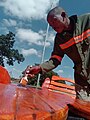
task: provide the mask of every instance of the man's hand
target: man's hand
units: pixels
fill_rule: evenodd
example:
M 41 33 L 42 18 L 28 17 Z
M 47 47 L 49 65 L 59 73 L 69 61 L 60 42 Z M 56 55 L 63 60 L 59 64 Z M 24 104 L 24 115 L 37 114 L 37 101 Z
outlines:
M 28 74 L 29 77 L 34 77 L 34 75 L 40 73 L 41 71 L 41 67 L 39 66 L 32 66 L 34 67 L 28 66 L 24 72 L 22 73 L 27 74 Z

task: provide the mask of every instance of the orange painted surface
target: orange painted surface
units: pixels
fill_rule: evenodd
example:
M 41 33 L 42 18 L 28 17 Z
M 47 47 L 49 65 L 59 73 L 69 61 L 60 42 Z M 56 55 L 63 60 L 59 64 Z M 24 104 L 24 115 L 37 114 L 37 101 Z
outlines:
M 78 99 L 76 99 L 75 102 L 70 104 L 69 107 L 72 111 L 78 115 L 79 115 L 87 119 L 88 120 L 90 120 L 90 102 L 85 101 Z
M 66 88 L 72 90 L 76 91 L 75 90 L 75 86 L 73 86 L 65 84 L 59 83 L 55 81 L 51 81 L 51 84 L 59 87 Z
M 68 113 L 68 108 L 67 103 L 73 102 L 73 98 L 72 100 L 69 96 L 52 92 L 45 89 L 41 90 L 29 87 L 25 88 L 26 87 L 19 87 L 16 85 L 10 84 L 6 85 L 4 84 L 0 84 L 0 120 L 4 120 L 2 119 L 9 120 L 42 120 L 66 120 Z
M 60 87 L 55 86 L 55 83 L 54 86 L 52 85 L 49 86 L 49 89 L 60 91 L 64 93 L 66 93 L 69 94 L 67 93 L 75 95 L 76 94 L 75 91 L 67 89 L 64 89 Z
M 16 111 L 15 108 L 16 110 L 16 86 L 13 86 L 9 84 L 8 85 L 2 84 L 0 84 L 0 120 L 14 120 L 14 116 Z
M 52 80 L 58 81 L 56 80 L 61 80 L 73 83 L 75 83 L 74 80 L 68 78 L 64 78 L 60 76 L 52 76 Z
M 50 91 L 46 89 L 37 89 L 30 87 L 19 87 L 16 85 L 10 84 L 6 85 L 4 84 L 0 84 L 0 120 L 20 120 L 66 120 L 66 119 L 68 115 L 68 111 L 69 107 L 73 112 L 78 114 L 82 116 L 83 117 L 87 118 L 89 120 L 90 118 L 90 102 L 84 102 L 80 100 L 75 100 L 69 96 L 68 95 L 55 92 Z M 68 107 L 67 104 L 70 104 L 68 109 Z
M 0 83 L 7 84 L 11 83 L 11 81 L 10 76 L 8 72 L 4 67 L 0 66 Z
M 74 98 L 76 98 L 75 85 L 75 84 L 74 80 L 66 78 L 59 76 L 54 76 L 56 75 L 52 76 L 51 80 L 48 78 L 46 78 L 42 86 L 42 88 L 46 88 L 51 91 L 55 91 L 53 92 L 57 91 L 57 92 L 69 95 Z M 66 82 L 64 83 L 60 82 L 62 81 Z M 69 84 L 67 84 L 68 81 Z
M 25 87 L 20 87 L 14 84 L 7 84 L 8 83 L 10 82 L 10 77 L 7 71 L 6 70 L 1 67 L 0 66 L 1 72 L 2 74 L 2 70 L 4 74 L 4 69 L 5 71 L 5 76 L 4 76 L 0 74 L 0 82 L 1 80 L 0 87 L 0 120 L 66 120 L 66 119 L 68 115 L 68 110 L 70 109 L 75 113 L 90 120 L 90 102 L 80 101 L 82 100 L 76 100 L 70 96 L 66 94 L 55 92 L 49 91 L 49 90 L 45 88 L 41 89 L 36 89 L 29 86 Z M 7 81 L 5 82 L 6 84 L 1 84 L 3 83 L 2 80 L 3 80 Z M 69 104 L 68 106 L 66 105 Z

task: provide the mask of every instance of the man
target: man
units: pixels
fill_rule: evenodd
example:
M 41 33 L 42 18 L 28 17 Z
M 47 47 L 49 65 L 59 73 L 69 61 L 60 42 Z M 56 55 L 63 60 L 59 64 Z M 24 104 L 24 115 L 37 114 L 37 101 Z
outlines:
M 76 88 L 77 98 L 82 99 L 86 101 L 90 101 L 90 13 L 80 16 L 74 15 L 70 17 L 68 17 L 65 11 L 60 7 L 56 7 L 51 10 L 50 11 L 47 16 L 47 20 L 49 24 L 57 33 L 55 37 L 55 39 L 53 51 L 51 55 L 51 58 L 47 61 L 38 66 L 35 66 L 31 68 L 28 67 L 26 70 L 26 74 L 30 75 L 28 76 L 33 76 L 34 74 L 43 73 L 47 72 L 55 68 L 59 65 L 61 64 L 62 59 L 64 56 L 65 53 L 73 62 L 74 64 L 74 75 L 76 86 Z

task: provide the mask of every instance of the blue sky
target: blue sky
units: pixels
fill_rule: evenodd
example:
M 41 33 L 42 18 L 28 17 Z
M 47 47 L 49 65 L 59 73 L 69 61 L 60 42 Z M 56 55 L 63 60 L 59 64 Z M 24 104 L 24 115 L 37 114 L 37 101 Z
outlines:
M 79 15 L 90 12 L 90 0 L 44 0 L 26 0 L 28 1 L 22 0 L 1 0 L 0 3 L 0 34 L 6 34 L 10 31 L 13 31 L 11 32 L 15 33 L 15 41 L 14 48 L 19 50 L 19 52 L 23 54 L 25 58 L 25 61 L 20 64 L 17 64 L 17 62 L 15 62 L 14 66 L 10 66 L 6 65 L 6 69 L 9 71 L 10 75 L 17 78 L 21 75 L 23 75 L 21 73 L 27 66 L 28 65 L 33 65 L 36 63 L 41 63 L 43 46 L 46 34 L 47 24 L 46 17 L 47 13 L 51 8 L 52 4 L 54 6 L 58 5 L 64 8 L 69 16 L 76 14 Z M 61 76 L 71 78 L 73 79 L 73 63 L 66 55 L 61 62 L 63 63 L 54 70 L 56 72 Z M 52 48 L 53 50 L 53 45 L 54 37 L 56 33 L 55 32 L 52 28 L 49 28 L 46 44 L 45 54 L 44 59 L 44 61 L 48 60 L 51 54 Z

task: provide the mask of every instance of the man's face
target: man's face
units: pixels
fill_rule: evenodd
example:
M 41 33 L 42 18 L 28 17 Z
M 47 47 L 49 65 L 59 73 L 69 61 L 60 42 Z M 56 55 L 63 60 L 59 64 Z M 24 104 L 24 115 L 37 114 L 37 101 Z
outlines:
M 48 20 L 49 24 L 56 32 L 61 33 L 62 31 L 67 29 L 69 24 L 69 19 L 66 17 L 62 17 L 61 15 L 57 15 L 55 16 L 50 16 Z

